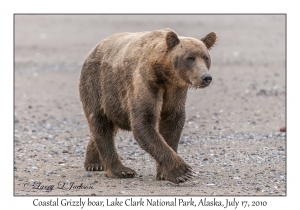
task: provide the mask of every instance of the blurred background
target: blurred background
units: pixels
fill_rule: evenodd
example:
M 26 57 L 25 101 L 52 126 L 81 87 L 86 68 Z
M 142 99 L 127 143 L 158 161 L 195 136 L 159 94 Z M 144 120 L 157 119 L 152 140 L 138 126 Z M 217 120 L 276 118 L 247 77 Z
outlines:
M 115 33 L 128 31 L 129 32 L 147 31 L 165 28 L 172 28 L 180 35 L 201 38 L 211 31 L 215 31 L 219 37 L 218 48 L 211 52 L 213 56 L 215 52 L 219 56 L 214 56 L 214 65 L 249 65 L 255 67 L 261 65 L 279 65 L 284 63 L 285 55 L 285 15 L 15 15 L 15 48 L 16 64 L 38 59 L 40 63 L 58 65 L 61 63 L 75 63 L 80 66 L 84 57 L 91 48 L 103 39 Z

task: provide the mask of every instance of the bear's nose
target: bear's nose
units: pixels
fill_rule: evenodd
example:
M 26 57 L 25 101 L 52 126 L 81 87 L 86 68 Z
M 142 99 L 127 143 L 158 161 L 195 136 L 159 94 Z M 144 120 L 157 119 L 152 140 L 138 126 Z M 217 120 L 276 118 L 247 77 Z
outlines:
M 204 74 L 201 78 L 203 84 L 205 85 L 209 85 L 211 83 L 212 79 L 211 75 L 209 74 Z

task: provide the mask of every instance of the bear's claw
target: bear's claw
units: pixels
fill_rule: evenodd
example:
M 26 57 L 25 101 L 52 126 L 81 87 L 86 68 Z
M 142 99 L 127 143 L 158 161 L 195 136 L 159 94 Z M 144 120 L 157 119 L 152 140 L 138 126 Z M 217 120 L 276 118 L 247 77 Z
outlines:
M 104 169 L 102 165 L 96 164 L 87 164 L 89 165 L 85 166 L 85 169 L 88 171 L 103 171 L 103 169 Z
M 194 177 L 194 173 L 191 168 L 191 167 L 183 163 L 184 164 L 182 164 L 174 169 L 166 173 L 164 173 L 164 177 L 168 180 L 176 184 L 182 183 L 191 179 Z
M 118 178 L 133 178 L 137 173 L 133 170 L 124 166 L 120 167 L 118 169 L 114 169 L 106 171 L 106 175 L 107 177 Z

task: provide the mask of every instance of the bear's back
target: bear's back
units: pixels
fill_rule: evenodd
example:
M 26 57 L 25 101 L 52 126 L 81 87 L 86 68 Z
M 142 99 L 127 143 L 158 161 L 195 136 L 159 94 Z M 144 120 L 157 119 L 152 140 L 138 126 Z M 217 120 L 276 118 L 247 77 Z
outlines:
M 131 33 L 127 32 L 123 33 L 115 34 L 101 41 L 89 54 L 85 62 L 86 68 L 83 68 L 82 73 L 82 87 L 90 87 L 92 91 L 96 90 L 94 96 L 100 104 L 98 105 L 101 107 L 108 118 L 121 128 L 125 130 L 131 130 L 130 125 L 129 106 L 129 98 L 133 93 L 134 87 L 133 87 L 135 76 L 145 70 L 146 66 L 150 66 L 163 55 L 166 48 L 165 36 L 170 29 L 162 29 L 162 30 Z M 83 96 L 88 94 L 92 96 L 91 91 L 86 91 Z M 89 68 L 88 66 L 93 66 L 93 68 Z
M 148 61 L 150 57 L 159 57 L 162 51 L 164 51 L 165 45 L 165 37 L 168 31 L 172 29 L 162 29 L 160 30 L 152 31 L 148 31 L 133 33 L 127 32 L 115 34 L 110 36 L 99 43 L 98 48 L 101 53 L 101 60 L 109 64 L 113 67 L 122 65 L 127 62 L 133 61 L 131 65 L 137 64 L 139 60 Z

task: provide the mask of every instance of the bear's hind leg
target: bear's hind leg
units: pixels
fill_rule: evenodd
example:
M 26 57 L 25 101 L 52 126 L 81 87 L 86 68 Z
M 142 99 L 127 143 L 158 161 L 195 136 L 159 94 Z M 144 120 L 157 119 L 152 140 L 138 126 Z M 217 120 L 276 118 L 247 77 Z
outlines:
M 114 138 L 117 131 L 117 127 L 109 120 L 101 109 L 100 113 L 91 115 L 90 120 L 90 128 L 95 145 L 98 150 L 101 160 L 103 164 L 106 176 L 114 178 L 132 178 L 136 175 L 135 171 L 129 168 L 124 166 L 121 161 L 115 147 Z
M 100 158 L 98 149 L 97 148 L 94 141 L 93 137 L 92 136 L 88 144 L 86 152 L 86 155 L 85 159 L 84 166 L 87 171 L 102 171 L 104 170 L 104 166 Z

